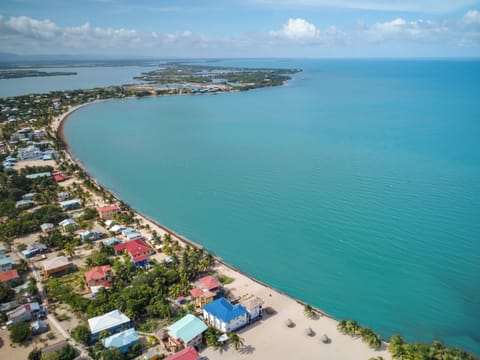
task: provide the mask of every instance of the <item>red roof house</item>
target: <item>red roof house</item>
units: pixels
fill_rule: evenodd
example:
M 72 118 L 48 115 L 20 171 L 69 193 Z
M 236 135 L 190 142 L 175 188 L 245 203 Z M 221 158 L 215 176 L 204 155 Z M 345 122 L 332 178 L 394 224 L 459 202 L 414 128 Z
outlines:
M 57 182 L 62 182 L 68 179 L 68 176 L 62 175 L 64 174 L 56 173 L 52 175 L 54 180 Z
M 121 210 L 119 206 L 117 205 L 108 205 L 110 206 L 105 206 L 98 209 L 99 216 L 104 220 L 108 220 L 112 219 L 113 215 L 114 215 L 121 212 Z
M 143 255 L 147 256 L 151 254 L 152 252 L 151 248 L 146 245 L 143 241 L 139 239 L 135 239 L 124 243 L 119 244 L 114 246 L 114 250 L 116 254 L 121 253 L 119 252 L 127 251 L 133 259 L 138 258 L 138 257 Z
M 200 279 L 199 280 L 200 287 L 204 290 L 213 291 L 217 290 L 221 285 L 213 276 L 207 276 Z
M 89 287 L 94 286 L 105 285 L 105 283 L 107 283 L 112 280 L 112 270 L 109 264 L 104 266 L 98 266 L 93 268 L 89 271 L 85 273 L 85 275 L 86 281 Z
M 17 270 L 13 269 L 14 270 L 11 270 L 3 272 L 0 273 L 0 282 L 2 283 L 6 283 L 6 282 L 18 279 L 19 277 Z
M 198 360 L 200 357 L 196 350 L 192 347 L 190 346 L 164 359 L 167 360 Z

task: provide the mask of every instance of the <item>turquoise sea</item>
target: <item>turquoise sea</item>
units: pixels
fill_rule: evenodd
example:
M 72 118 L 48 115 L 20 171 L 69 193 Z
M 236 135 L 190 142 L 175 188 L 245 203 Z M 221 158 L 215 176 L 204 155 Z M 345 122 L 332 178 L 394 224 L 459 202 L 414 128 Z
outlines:
M 227 262 L 281 290 L 316 306 L 337 318 L 355 319 L 387 338 L 396 332 L 414 341 L 440 340 L 480 355 L 480 61 L 293 60 L 289 61 L 230 61 L 222 64 L 258 66 L 298 67 L 304 70 L 285 86 L 239 93 L 119 100 L 93 104 L 74 113 L 66 125 L 66 136 L 74 154 L 99 181 L 141 212 L 211 250 Z

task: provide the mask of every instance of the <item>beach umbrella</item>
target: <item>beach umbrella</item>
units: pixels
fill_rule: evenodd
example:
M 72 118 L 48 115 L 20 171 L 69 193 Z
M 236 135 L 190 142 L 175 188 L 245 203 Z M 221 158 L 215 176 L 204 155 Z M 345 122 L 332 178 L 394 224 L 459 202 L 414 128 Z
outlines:
M 285 321 L 285 325 L 290 328 L 292 328 L 294 325 L 293 321 L 289 318 Z
M 315 333 L 310 327 L 306 329 L 306 335 L 309 336 L 314 336 Z
M 321 338 L 321 341 L 324 343 L 329 343 L 330 341 L 330 340 L 326 334 L 323 334 Z

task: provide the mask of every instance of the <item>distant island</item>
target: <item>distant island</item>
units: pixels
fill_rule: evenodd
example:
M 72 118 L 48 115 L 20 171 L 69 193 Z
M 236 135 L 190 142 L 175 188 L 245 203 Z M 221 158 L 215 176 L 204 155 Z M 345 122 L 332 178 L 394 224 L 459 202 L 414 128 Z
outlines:
M 197 87 L 204 87 L 208 85 L 224 90 L 247 90 L 264 87 L 278 86 L 291 79 L 291 75 L 302 71 L 298 69 L 253 68 L 236 68 L 220 66 L 212 66 L 191 64 L 171 63 L 167 63 L 159 69 L 145 73 L 135 78 L 135 80 L 148 82 L 150 86 L 158 85 L 160 87 L 167 85 L 173 85 L 180 86 L 194 93 L 202 91 Z
M 39 77 L 60 76 L 68 76 L 77 75 L 77 72 L 51 72 L 32 70 L 5 70 L 0 72 L 0 79 L 11 79 L 16 78 L 35 77 Z

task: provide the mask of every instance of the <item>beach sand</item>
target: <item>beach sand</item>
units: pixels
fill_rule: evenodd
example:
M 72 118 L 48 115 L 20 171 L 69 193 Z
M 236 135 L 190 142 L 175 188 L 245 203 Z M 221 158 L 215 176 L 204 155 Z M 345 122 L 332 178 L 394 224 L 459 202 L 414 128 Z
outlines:
M 304 315 L 303 310 L 304 305 L 292 298 L 254 280 L 221 262 L 217 260 L 215 270 L 234 279 L 232 283 L 225 286 L 233 296 L 239 297 L 248 294 L 256 295 L 265 301 L 264 308 L 270 308 L 274 310 L 273 314 L 267 315 L 261 320 L 243 329 L 239 333 L 244 340 L 244 347 L 239 351 L 226 347 L 221 350 L 206 349 L 201 354 L 211 360 L 220 359 L 265 359 L 269 358 L 280 359 L 366 359 L 381 356 L 386 360 L 391 359 L 391 355 L 386 349 L 385 342 L 379 350 L 372 350 L 358 338 L 354 338 L 342 334 L 336 329 L 337 321 L 323 314 L 315 319 L 309 319 Z M 137 213 L 143 224 L 148 224 L 151 230 L 155 230 L 160 236 L 167 231 L 171 233 L 173 238 L 184 244 L 195 245 L 169 229 Z M 53 128 L 61 134 L 62 130 L 62 122 L 81 105 L 73 108 L 54 121 Z M 332 340 L 329 344 L 324 344 L 321 340 L 324 333 Z M 291 319 L 296 326 L 290 328 L 285 325 L 286 319 Z M 306 328 L 310 328 L 315 332 L 315 336 L 306 336 Z

